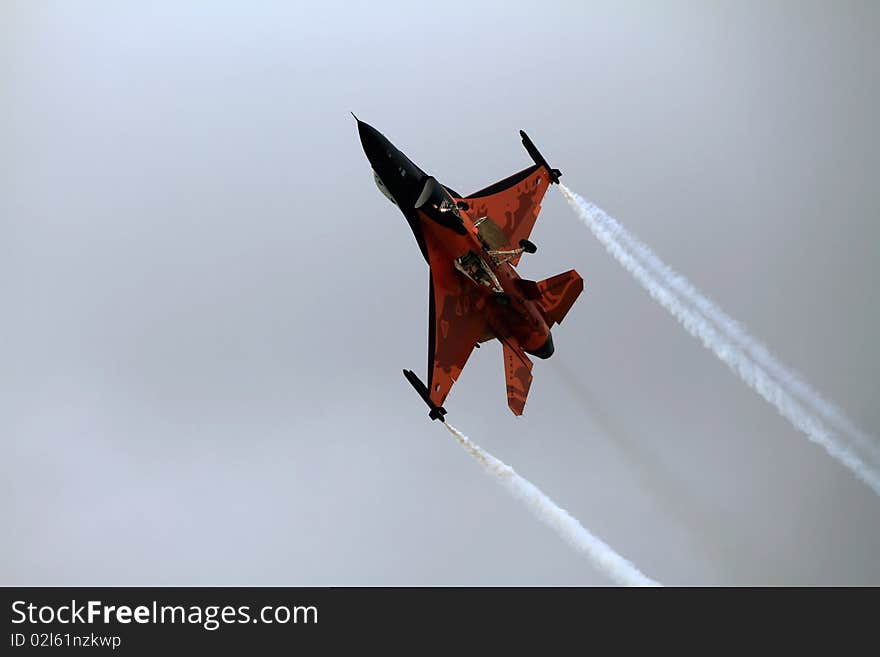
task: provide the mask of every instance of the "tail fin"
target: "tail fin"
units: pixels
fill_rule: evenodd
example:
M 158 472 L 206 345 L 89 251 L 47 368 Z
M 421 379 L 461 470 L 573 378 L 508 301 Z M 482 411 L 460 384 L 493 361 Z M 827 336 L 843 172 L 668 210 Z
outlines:
M 536 283 L 541 293 L 541 298 L 538 302 L 549 325 L 555 323 L 560 324 L 583 290 L 583 280 L 575 270 L 571 270 Z
M 502 340 L 508 404 L 512 412 L 518 416 L 522 415 L 532 380 L 532 363 L 513 337 Z

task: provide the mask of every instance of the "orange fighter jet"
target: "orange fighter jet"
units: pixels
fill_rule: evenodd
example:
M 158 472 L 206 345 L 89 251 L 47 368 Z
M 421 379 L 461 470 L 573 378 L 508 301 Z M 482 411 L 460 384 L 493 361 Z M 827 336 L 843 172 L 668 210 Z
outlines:
M 384 195 L 402 211 L 430 268 L 427 387 L 410 369 L 403 374 L 430 407 L 430 418 L 445 421 L 443 404 L 474 348 L 495 337 L 502 343 L 508 403 L 515 416 L 522 414 L 532 379 L 530 355 L 545 359 L 555 352 L 550 327 L 561 322 L 583 289 L 583 279 L 573 270 L 537 282 L 521 278 L 514 269 L 523 253 L 535 253 L 536 247 L 528 239 L 540 211 L 540 203 L 550 183 L 558 183 L 561 172 L 550 167 L 526 134 L 520 131 L 524 146 L 536 164 L 468 196 L 461 196 L 421 170 L 377 130 L 356 118 L 362 145 L 373 170 L 375 182 Z

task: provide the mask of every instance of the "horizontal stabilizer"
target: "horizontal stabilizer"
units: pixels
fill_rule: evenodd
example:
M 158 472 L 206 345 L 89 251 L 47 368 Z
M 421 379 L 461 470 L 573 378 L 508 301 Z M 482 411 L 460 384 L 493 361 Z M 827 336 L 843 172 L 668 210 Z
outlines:
M 571 270 L 536 283 L 541 292 L 541 298 L 538 302 L 548 324 L 556 323 L 560 324 L 583 290 L 583 280 L 575 270 Z
M 519 278 L 521 279 L 516 279 L 517 286 L 525 298 L 529 300 L 539 300 L 542 296 L 542 292 L 538 284 L 531 280 Z

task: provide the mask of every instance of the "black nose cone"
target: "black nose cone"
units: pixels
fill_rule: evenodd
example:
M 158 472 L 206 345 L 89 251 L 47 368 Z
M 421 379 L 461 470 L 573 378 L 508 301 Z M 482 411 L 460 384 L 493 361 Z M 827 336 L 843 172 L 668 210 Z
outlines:
M 379 132 L 374 128 L 368 124 L 358 119 L 357 122 L 359 135 L 363 149 L 374 170 L 378 170 L 379 167 L 383 166 L 384 160 L 388 160 L 393 148 L 389 141 Z
M 356 118 L 362 146 L 374 172 L 400 207 L 411 207 L 423 188 L 427 175 L 376 129 Z

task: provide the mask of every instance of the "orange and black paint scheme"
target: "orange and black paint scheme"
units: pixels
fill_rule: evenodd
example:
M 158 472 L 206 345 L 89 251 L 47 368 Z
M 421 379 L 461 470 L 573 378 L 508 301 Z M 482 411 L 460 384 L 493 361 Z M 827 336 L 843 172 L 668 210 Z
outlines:
M 372 167 L 377 187 L 402 211 L 430 268 L 427 386 L 409 369 L 403 374 L 430 407 L 429 418 L 445 421 L 444 402 L 475 347 L 494 338 L 502 342 L 508 404 L 514 415 L 522 415 L 532 379 L 530 355 L 546 360 L 555 352 L 550 327 L 561 322 L 582 291 L 584 282 L 574 269 L 539 282 L 520 278 L 515 268 L 523 253 L 535 253 L 536 247 L 528 239 L 540 211 L 540 203 L 550 184 L 559 182 L 561 172 L 550 167 L 526 134 L 520 131 L 524 146 L 536 164 L 468 196 L 460 196 L 420 169 L 377 130 L 356 118 L 363 148 Z

